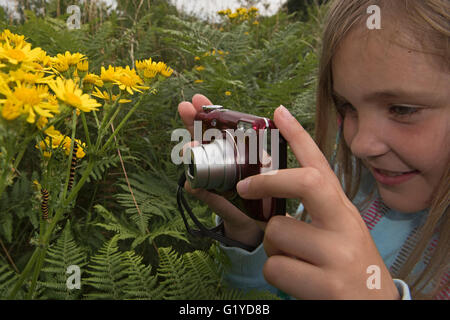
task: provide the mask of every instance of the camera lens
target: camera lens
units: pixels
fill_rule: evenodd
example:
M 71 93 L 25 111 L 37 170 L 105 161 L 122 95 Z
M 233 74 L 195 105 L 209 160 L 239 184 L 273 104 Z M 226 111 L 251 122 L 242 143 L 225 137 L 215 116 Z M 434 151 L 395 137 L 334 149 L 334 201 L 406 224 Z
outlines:
M 215 139 L 212 143 L 191 147 L 186 150 L 186 158 L 191 161 L 185 163 L 185 168 L 186 176 L 193 188 L 215 189 L 223 191 L 232 189 L 238 181 L 238 168 L 235 159 L 235 145 L 233 139 Z

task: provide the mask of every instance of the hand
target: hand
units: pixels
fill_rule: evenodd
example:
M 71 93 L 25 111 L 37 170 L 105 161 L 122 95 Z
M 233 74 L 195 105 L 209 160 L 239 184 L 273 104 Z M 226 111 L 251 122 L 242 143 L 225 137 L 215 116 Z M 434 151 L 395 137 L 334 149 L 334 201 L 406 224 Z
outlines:
M 275 124 L 290 146 L 302 167 L 280 170 L 270 175 L 259 174 L 238 182 L 237 189 L 242 198 L 257 199 L 269 196 L 283 198 L 300 198 L 311 217 L 312 222 L 308 224 L 286 216 L 275 216 L 270 219 L 265 230 L 264 247 L 268 257 L 263 269 L 264 276 L 268 282 L 294 297 L 302 299 L 399 299 L 398 291 L 382 259 L 358 210 L 346 196 L 337 177 L 332 170 L 326 159 L 311 137 L 285 108 L 281 106 L 275 110 L 274 117 Z M 366 282 L 372 273 L 367 274 L 367 268 L 372 265 L 379 266 L 381 283 L 380 289 L 369 289 Z
M 224 220 L 225 235 L 230 238 L 252 246 L 257 246 L 262 240 L 263 234 L 261 229 L 254 220 L 250 218 L 223 197 L 203 189 L 192 189 L 186 180 L 185 187 L 186 191 L 205 203 L 217 214 Z M 194 120 L 197 113 L 202 110 L 203 105 L 213 105 L 204 95 L 196 94 L 192 99 L 192 103 L 188 102 L 181 102 L 178 107 L 178 111 L 185 126 L 189 131 L 192 137 L 194 136 Z M 198 142 L 194 142 L 187 144 L 191 146 Z

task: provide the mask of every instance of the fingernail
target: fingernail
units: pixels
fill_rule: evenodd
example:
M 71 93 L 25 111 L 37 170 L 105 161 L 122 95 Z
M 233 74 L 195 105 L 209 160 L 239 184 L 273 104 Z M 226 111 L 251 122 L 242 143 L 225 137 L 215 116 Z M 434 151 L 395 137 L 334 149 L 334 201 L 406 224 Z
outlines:
M 242 180 L 238 183 L 236 187 L 239 194 L 243 194 L 247 193 L 248 189 L 249 189 L 249 185 L 251 178 L 247 178 L 243 180 Z
M 282 117 L 288 120 L 288 119 L 292 119 L 293 117 L 290 112 L 289 112 L 287 108 L 286 109 L 283 105 L 279 105 L 281 106 L 279 107 L 281 112 Z

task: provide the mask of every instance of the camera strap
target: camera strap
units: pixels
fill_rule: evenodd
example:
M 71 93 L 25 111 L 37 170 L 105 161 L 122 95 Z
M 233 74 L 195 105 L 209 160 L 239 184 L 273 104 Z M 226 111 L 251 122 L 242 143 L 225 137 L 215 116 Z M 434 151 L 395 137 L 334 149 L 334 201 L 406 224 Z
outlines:
M 199 237 L 209 237 L 218 241 L 222 243 L 227 246 L 238 247 L 248 251 L 252 251 L 257 247 L 250 246 L 238 241 L 229 238 L 224 235 L 224 228 L 223 221 L 217 226 L 210 229 L 206 228 L 195 216 L 192 211 L 183 195 L 183 191 L 186 178 L 184 171 L 178 180 L 177 200 L 178 208 L 180 212 L 187 231 L 191 235 Z M 184 213 L 183 207 L 185 208 L 189 215 L 192 220 L 199 229 L 193 229 L 190 227 L 186 217 Z

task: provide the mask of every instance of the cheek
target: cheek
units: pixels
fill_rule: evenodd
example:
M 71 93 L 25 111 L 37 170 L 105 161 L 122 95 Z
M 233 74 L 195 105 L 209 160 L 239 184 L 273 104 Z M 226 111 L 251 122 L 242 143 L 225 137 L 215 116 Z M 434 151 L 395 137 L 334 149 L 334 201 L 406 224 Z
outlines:
M 351 144 L 352 141 L 357 131 L 357 121 L 349 117 L 345 117 L 343 120 L 343 136 L 347 146 L 348 147 L 350 148 Z

